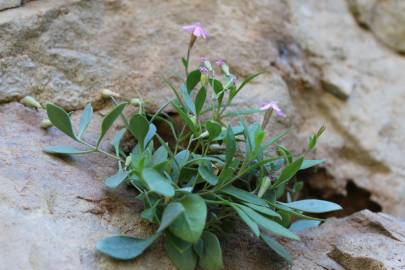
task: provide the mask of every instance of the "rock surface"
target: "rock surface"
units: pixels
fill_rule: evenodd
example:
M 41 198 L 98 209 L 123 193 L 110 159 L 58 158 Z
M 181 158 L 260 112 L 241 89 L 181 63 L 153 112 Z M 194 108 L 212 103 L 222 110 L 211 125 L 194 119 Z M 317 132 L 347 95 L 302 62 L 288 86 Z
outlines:
M 372 31 L 379 40 L 394 50 L 403 53 L 405 52 L 405 2 L 400 0 L 390 0 L 386 1 L 370 0 L 347 0 L 350 8 L 359 23 Z
M 20 6 L 22 4 L 21 1 L 22 0 L 0 0 L 0 11 L 3 10 L 16 7 Z
M 99 254 L 94 249 L 96 241 L 108 235 L 121 233 L 144 236 L 151 232 L 151 228 L 140 221 L 139 216 L 142 207 L 134 198 L 136 193 L 123 187 L 117 193 L 106 190 L 102 181 L 113 172 L 114 162 L 96 154 L 68 159 L 62 159 L 43 154 L 41 150 L 48 145 L 66 144 L 73 145 L 72 141 L 53 128 L 47 131 L 37 128 L 44 114 L 15 103 L 10 103 L 0 107 L 0 120 L 4 128 L 0 129 L 0 230 L 0 265 L 6 269 L 14 270 L 59 269 L 69 270 L 88 269 L 174 269 L 159 243 L 137 260 L 129 262 L 117 262 Z M 310 229 L 301 233 L 302 242 L 282 240 L 295 259 L 292 269 L 401 269 L 405 264 L 405 223 L 385 214 L 375 214 L 368 211 L 364 211 L 342 219 L 330 219 L 318 228 Z M 222 239 L 224 249 L 226 269 L 291 269 L 273 253 L 244 230 L 238 229 L 241 233 L 226 240 Z M 90 142 L 95 141 L 100 122 L 101 112 L 97 112 L 85 138 Z M 79 116 L 76 112 L 73 117 L 76 122 Z
M 94 244 L 97 239 L 112 233 L 125 232 L 141 235 L 148 233 L 139 223 L 137 214 L 140 209 L 128 193 L 121 199 L 103 189 L 102 180 L 113 171 L 114 164 L 99 156 L 82 157 L 64 161 L 44 155 L 41 150 L 45 145 L 68 142 L 61 134 L 55 131 L 46 132 L 37 128 L 43 116 L 14 102 L 27 95 L 32 95 L 42 102 L 53 101 L 69 110 L 80 110 L 90 100 L 98 110 L 106 106 L 97 94 L 100 88 L 109 88 L 127 97 L 141 96 L 149 102 L 161 104 L 172 95 L 160 78 L 161 74 L 174 78 L 183 71 L 179 60 L 186 48 L 189 36 L 179 29 L 183 25 L 199 19 L 207 28 L 210 38 L 198 41 L 192 62 L 197 67 L 200 56 L 224 57 L 240 79 L 259 70 L 267 71 L 246 90 L 238 101 L 240 106 L 252 106 L 267 100 L 278 100 L 289 118 L 272 122 L 270 133 L 277 127 L 285 128 L 291 121 L 294 131 L 288 142 L 298 153 L 310 134 L 324 124 L 328 127 L 313 157 L 327 160 L 323 168 L 305 177 L 307 183 L 319 196 L 339 201 L 349 213 L 368 207 L 405 218 L 405 165 L 403 161 L 405 150 L 405 76 L 405 57 L 397 53 L 404 50 L 404 2 L 400 0 L 313 0 L 203 1 L 195 0 L 186 4 L 182 1 L 118 0 L 40 0 L 0 12 L 0 104 L 0 152 L 0 255 L 0 264 L 12 269 L 45 269 L 50 265 L 64 269 L 165 269 L 172 267 L 160 248 L 139 260 L 128 264 L 116 263 L 94 253 Z M 331 220 L 318 229 L 305 232 L 305 245 L 314 246 L 310 254 L 298 250 L 293 254 L 303 265 L 316 262 L 330 269 L 355 269 L 360 264 L 368 265 L 370 269 L 401 268 L 388 248 L 397 243 L 398 250 L 403 250 L 403 238 L 395 241 L 386 233 L 377 230 L 373 220 L 391 220 L 386 216 L 363 212 L 347 219 Z M 241 248 L 233 251 L 228 247 L 226 259 L 230 269 L 270 269 L 274 262 L 268 260 L 269 252 L 253 243 L 247 246 L 241 242 Z M 346 238 L 333 236 L 333 226 L 345 228 L 340 231 Z M 325 269 L 313 264 L 303 269 Z M 287 243 L 293 251 L 295 246 L 305 249 L 300 245 Z M 376 249 L 381 244 L 388 244 L 387 249 Z M 0 0 L 0 11 L 3 4 L 14 1 Z M 367 225 L 365 230 L 359 228 L 363 221 Z M 368 243 L 363 251 L 359 243 Z M 399 221 L 391 221 L 402 229 Z M 367 253 L 370 249 L 378 251 L 374 254 Z M 243 262 L 231 259 L 244 257 Z M 90 133 L 97 130 L 97 122 Z M 396 228 L 390 229 L 400 236 Z

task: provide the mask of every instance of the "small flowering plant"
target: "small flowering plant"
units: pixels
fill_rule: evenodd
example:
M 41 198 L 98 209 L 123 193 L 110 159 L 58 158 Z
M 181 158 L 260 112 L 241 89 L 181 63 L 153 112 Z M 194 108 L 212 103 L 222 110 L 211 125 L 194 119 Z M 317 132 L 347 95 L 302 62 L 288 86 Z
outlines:
M 163 238 L 167 255 L 178 269 L 193 269 L 199 267 L 205 270 L 216 270 L 224 267 L 220 242 L 218 236 L 223 233 L 223 222 L 240 220 L 250 230 L 252 235 L 262 240 L 279 255 L 291 263 L 292 258 L 274 236 L 297 240 L 301 239 L 293 232 L 301 228 L 318 225 L 321 220 L 307 214 L 328 212 L 341 209 L 339 205 L 326 201 L 310 199 L 296 200 L 303 184 L 296 176 L 297 172 L 322 163 L 322 160 L 306 160 L 302 154 L 295 154 L 283 146 L 280 141 L 287 132 L 283 132 L 269 139 L 265 130 L 274 111 L 276 117 L 286 117 L 276 102 L 271 101 L 249 113 L 263 113 L 263 122 L 248 123 L 242 118 L 246 111 L 234 111 L 232 105 L 234 99 L 258 74 L 249 77 L 239 84 L 224 60 L 220 59 L 213 66 L 207 58 L 202 59 L 199 67 L 189 72 L 190 52 L 197 38 L 207 38 L 207 32 L 197 23 L 183 28 L 192 35 L 187 54 L 183 60 L 186 76 L 178 87 L 167 81 L 175 97 L 153 114 L 145 112 L 143 101 L 137 98 L 128 100 L 109 90 L 102 90 L 103 95 L 112 99 L 114 107 L 102 120 L 100 135 L 94 145 L 83 140 L 82 136 L 91 120 L 93 111 L 90 103 L 86 106 L 81 117 L 78 132 L 72 126 L 70 115 L 54 104 L 47 104 L 46 108 L 50 123 L 84 147 L 80 150 L 69 146 L 54 146 L 46 148 L 45 152 L 52 154 L 77 155 L 100 152 L 117 161 L 118 169 L 116 173 L 105 180 L 106 187 L 113 190 L 123 185 L 133 187 L 139 192 L 138 199 L 143 202 L 144 209 L 140 216 L 154 226 L 154 234 L 145 239 L 127 235 L 111 236 L 97 242 L 97 251 L 116 259 L 129 260 L 138 257 L 159 238 Z M 107 132 L 118 118 L 122 119 L 125 125 L 111 140 L 111 151 L 101 149 L 101 144 Z M 167 139 L 157 131 L 158 122 L 168 126 L 175 143 L 169 144 Z M 136 142 L 130 151 L 125 151 L 121 145 L 125 134 L 132 136 Z M 323 131 L 323 127 L 310 137 L 307 151 L 312 150 Z M 172 115 L 165 113 L 165 107 L 171 107 L 182 120 L 182 126 L 178 126 Z M 137 111 L 129 117 L 124 110 L 129 106 L 136 106 Z

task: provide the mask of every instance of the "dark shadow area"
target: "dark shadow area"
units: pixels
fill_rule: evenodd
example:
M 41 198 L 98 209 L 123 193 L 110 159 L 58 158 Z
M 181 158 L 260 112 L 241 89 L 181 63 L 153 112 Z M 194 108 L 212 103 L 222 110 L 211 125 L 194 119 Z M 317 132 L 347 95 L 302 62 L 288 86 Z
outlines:
M 332 188 L 327 182 L 333 181 L 333 177 L 328 174 L 326 170 L 322 168 L 322 169 L 307 170 L 307 171 L 300 173 L 299 178 L 303 180 L 305 184 L 300 196 L 302 199 L 305 198 L 321 199 L 331 201 L 337 203 L 343 207 L 343 210 L 327 214 L 321 215 L 322 218 L 335 217 L 345 217 L 362 210 L 367 209 L 373 212 L 381 212 L 383 207 L 371 199 L 371 193 L 367 190 L 357 186 L 353 180 L 348 180 L 345 187 L 346 191 L 345 195 Z

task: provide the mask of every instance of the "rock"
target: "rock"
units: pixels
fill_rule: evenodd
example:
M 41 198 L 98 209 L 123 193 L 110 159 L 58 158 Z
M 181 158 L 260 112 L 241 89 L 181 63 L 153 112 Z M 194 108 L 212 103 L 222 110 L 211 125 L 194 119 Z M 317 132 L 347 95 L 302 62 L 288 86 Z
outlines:
M 6 269 L 105 269 L 174 269 L 164 252 L 161 241 L 138 259 L 128 262 L 118 262 L 95 252 L 95 241 L 110 235 L 121 233 L 140 236 L 146 236 L 153 229 L 140 220 L 139 214 L 142 210 L 142 205 L 136 200 L 134 191 L 123 187 L 113 193 L 104 188 L 103 180 L 114 172 L 114 162 L 96 154 L 68 159 L 62 159 L 45 154 L 41 151 L 45 146 L 62 144 L 74 146 L 74 142 L 53 128 L 46 131 L 38 127 L 44 114 L 16 103 L 0 105 L 0 120 L 3 127 L 0 131 L 0 231 L 0 264 Z M 302 242 L 281 240 L 295 259 L 292 269 L 399 269 L 405 260 L 405 223 L 386 214 L 376 214 L 369 211 L 364 211 L 342 219 L 330 219 L 318 228 L 309 229 L 301 233 Z M 243 226 L 237 226 L 238 233 L 232 235 L 230 239 L 220 237 L 224 249 L 226 269 L 289 269 L 286 264 L 263 244 L 253 239 Z M 100 113 L 97 111 L 85 137 L 86 141 L 95 142 L 100 123 Z M 74 122 L 78 122 L 79 112 L 73 114 Z M 107 141 L 102 147 L 107 148 Z
M 239 79 L 255 72 L 267 69 L 270 59 L 276 58 L 277 52 L 269 41 L 272 35 L 276 41 L 281 34 L 276 30 L 283 24 L 282 17 L 285 12 L 285 6 L 278 1 L 260 2 L 253 4 L 244 4 L 245 8 L 241 9 L 240 5 L 209 2 L 185 4 L 181 1 L 167 2 L 152 6 L 149 1 L 127 1 L 123 0 L 101 1 L 68 0 L 62 1 L 45 0 L 30 2 L 19 8 L 2 12 L 0 19 L 0 35 L 3 39 L 0 43 L 0 101 L 17 100 L 26 95 L 32 95 L 42 102 L 51 100 L 70 110 L 82 108 L 89 100 L 96 100 L 96 107 L 102 103 L 98 94 L 98 89 L 107 88 L 130 97 L 141 95 L 148 100 L 163 103 L 171 94 L 169 88 L 163 83 L 162 76 L 172 77 L 183 72 L 180 60 L 187 50 L 189 35 L 181 30 L 181 26 L 192 22 L 187 14 L 193 14 L 192 18 L 202 18 L 210 34 L 208 40 L 199 40 L 192 59 L 194 65 L 197 69 L 200 56 L 209 56 L 213 59 L 223 57 L 233 66 Z M 245 48 L 257 52 L 254 60 Z M 167 18 L 157 20 L 154 14 L 160 14 L 159 18 Z M 270 4 L 272 9 L 262 8 Z
M 22 0 L 0 0 L 0 11 L 6 9 L 20 6 L 22 4 L 21 1 Z
M 373 35 L 359 26 L 349 11 L 345 1 L 341 0 L 333 1 L 319 0 L 299 1 L 292 0 L 288 2 L 291 14 L 291 28 L 305 55 L 306 60 L 311 67 L 310 74 L 319 81 L 323 80 L 335 85 L 334 89 L 340 89 L 341 94 L 351 92 L 348 100 L 341 100 L 328 92 L 328 84 L 303 85 L 298 79 L 287 79 L 294 106 L 299 109 L 299 115 L 295 120 L 299 134 L 307 134 L 318 127 L 323 123 L 328 129 L 319 141 L 316 154 L 316 158 L 325 158 L 327 162 L 324 167 L 327 173 L 321 170 L 308 177 L 308 184 L 316 189 L 318 194 L 330 199 L 337 199 L 343 194 L 348 195 L 352 186 L 371 192 L 370 202 L 379 204 L 383 210 L 401 217 L 405 217 L 405 200 L 403 194 L 405 187 L 405 167 L 401 157 L 405 151 L 405 124 L 403 120 L 405 113 L 405 107 L 401 105 L 405 99 L 403 88 L 405 77 L 401 74 L 405 67 L 405 58 L 389 50 L 375 39 Z M 350 208 L 354 201 L 340 201 Z M 355 200 L 355 195 L 350 199 Z
M 396 51 L 401 52 L 405 52 L 405 2 L 400 0 L 377 1 L 375 0 L 347 0 L 351 10 L 360 24 L 370 29 L 381 42 Z
M 348 74 L 351 74 L 351 72 L 346 70 L 342 71 L 336 70 L 336 66 L 332 66 L 330 67 L 326 67 L 321 71 L 323 72 L 321 80 L 322 86 L 324 89 L 337 97 L 343 100 L 348 99 L 352 92 L 355 87 L 356 79 L 348 77 Z
M 343 269 L 353 270 L 364 269 L 400 269 L 404 266 L 405 256 L 405 222 L 394 218 L 385 214 L 376 214 L 365 210 L 345 218 L 339 219 L 330 219 L 319 227 L 308 230 L 302 233 L 302 242 L 286 244 L 290 249 L 296 258 L 292 269 L 334 269 L 338 270 Z

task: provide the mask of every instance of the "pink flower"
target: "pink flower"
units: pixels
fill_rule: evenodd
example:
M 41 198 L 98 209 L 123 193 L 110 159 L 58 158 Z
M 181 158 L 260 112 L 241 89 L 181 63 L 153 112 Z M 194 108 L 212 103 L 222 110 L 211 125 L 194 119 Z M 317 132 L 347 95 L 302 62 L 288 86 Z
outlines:
M 208 74 L 209 72 L 208 68 L 204 66 L 200 66 L 199 69 L 202 74 Z
M 187 32 L 192 33 L 192 35 L 196 36 L 197 37 L 201 37 L 205 39 L 208 35 L 207 33 L 202 26 L 200 22 L 196 22 L 190 25 L 183 26 L 182 29 Z
M 284 113 L 275 101 L 269 101 L 271 102 L 267 103 L 260 107 L 260 110 L 265 111 L 271 109 L 276 112 L 277 116 L 284 117 L 285 117 L 285 115 Z
M 218 66 L 221 66 L 225 64 L 225 63 L 224 59 L 221 58 L 219 59 L 215 62 Z

